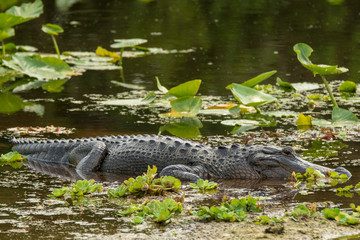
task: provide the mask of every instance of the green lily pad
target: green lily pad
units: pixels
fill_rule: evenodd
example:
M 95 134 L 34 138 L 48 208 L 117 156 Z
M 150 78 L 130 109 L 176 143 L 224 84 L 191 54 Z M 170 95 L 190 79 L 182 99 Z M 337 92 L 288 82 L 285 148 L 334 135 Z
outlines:
M 13 55 L 11 60 L 3 60 L 4 65 L 12 69 L 20 72 L 24 74 L 41 80 L 46 79 L 54 79 L 65 78 L 69 74 L 73 72 L 71 68 L 62 60 L 55 57 L 42 57 L 37 55 L 33 56 L 23 56 L 17 54 Z
M 145 86 L 135 84 L 131 84 L 117 81 L 112 81 L 110 82 L 114 84 L 114 85 L 130 89 L 142 90 L 145 89 Z
M 241 103 L 248 106 L 258 106 L 276 101 L 276 98 L 269 95 L 256 90 L 245 86 L 243 86 L 240 84 L 233 83 L 233 84 L 228 85 L 226 88 L 231 90 L 236 99 Z
M 267 79 L 273 75 L 278 71 L 274 70 L 272 71 L 263 73 L 241 84 L 242 85 L 251 88 L 252 88 L 263 81 Z
M 47 23 L 49 24 L 42 25 L 42 31 L 46 33 L 51 35 L 55 35 L 55 36 L 59 34 L 59 33 L 63 33 L 64 31 L 62 27 L 58 25 L 54 24 Z
M 18 16 L 23 18 L 23 22 L 39 17 L 43 12 L 43 4 L 41 0 L 36 0 L 35 2 L 31 3 L 25 3 L 20 6 L 14 6 L 7 10 L 6 13 L 11 14 L 15 16 Z
M 183 115 L 187 117 L 192 117 L 196 116 L 201 108 L 202 103 L 202 99 L 200 97 L 196 97 L 186 96 L 185 97 L 181 97 L 174 100 L 170 102 L 172 109 L 170 116 L 177 117 L 181 115 Z
M 229 126 L 238 126 L 236 125 L 245 126 L 257 126 L 262 124 L 259 121 L 246 119 L 235 119 L 233 120 L 227 120 L 221 121 L 221 124 Z
M 142 44 L 146 43 L 148 41 L 145 39 L 136 38 L 132 39 L 114 39 L 115 43 L 111 44 L 111 47 L 114 48 L 120 48 L 133 47 Z
M 201 80 L 191 80 L 174 87 L 170 89 L 167 93 L 167 94 L 178 97 L 194 96 L 196 95 L 201 84 Z
M 297 57 L 301 64 L 306 68 L 313 72 L 314 75 L 320 74 L 321 75 L 338 74 L 343 73 L 348 71 L 348 69 L 343 67 L 339 67 L 336 65 L 331 66 L 329 65 L 317 64 L 313 64 L 310 60 L 309 58 L 313 50 L 310 46 L 304 43 L 299 43 L 295 45 L 294 45 L 293 49 L 297 55 Z
M 0 41 L 4 40 L 11 37 L 15 35 L 15 31 L 14 28 L 8 28 L 4 29 L 0 29 Z M 0 15 L 0 22 L 1 20 L 1 13 Z
M 305 115 L 301 113 L 298 117 L 297 122 L 297 126 L 312 126 L 312 119 L 311 121 L 312 117 L 310 116 L 305 116 Z
M 282 81 L 278 76 L 276 80 L 277 82 L 277 83 L 280 87 L 290 91 L 295 90 L 295 89 L 292 84 L 291 84 L 287 82 Z
M 178 121 L 173 122 L 169 124 L 163 125 L 165 126 L 160 127 L 159 132 L 167 131 L 173 135 L 179 137 L 187 139 L 193 139 L 197 138 L 202 135 L 201 134 L 199 128 L 202 128 L 203 126 L 200 120 L 196 118 L 188 118 L 184 117 L 186 118 L 179 118 Z
M 355 93 L 357 91 L 357 87 L 355 83 L 351 81 L 344 81 L 339 87 L 339 92 L 346 92 Z
M 332 122 L 335 123 L 342 123 L 351 122 L 349 123 L 359 122 L 359 120 L 351 111 L 341 108 L 335 107 L 332 112 Z
M 292 85 L 295 89 L 295 90 L 300 92 L 301 91 L 309 91 L 323 88 L 319 85 L 321 84 L 315 83 L 303 82 L 301 83 L 293 83 Z
M 6 92 L 0 92 L 0 113 L 9 114 L 13 113 L 20 110 L 24 108 L 25 105 L 22 98 L 16 95 Z

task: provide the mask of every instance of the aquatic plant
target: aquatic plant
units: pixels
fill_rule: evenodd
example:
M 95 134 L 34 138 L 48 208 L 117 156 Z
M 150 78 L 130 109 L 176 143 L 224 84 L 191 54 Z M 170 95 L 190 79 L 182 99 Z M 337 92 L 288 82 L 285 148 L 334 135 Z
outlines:
M 218 186 L 218 184 L 212 181 L 209 182 L 208 180 L 198 179 L 196 184 L 194 183 L 190 183 L 189 186 L 194 189 L 196 189 L 202 192 L 206 191 L 207 190 L 213 190 L 217 188 Z
M 160 81 L 156 76 L 157 85 L 158 89 L 165 94 L 163 97 L 165 99 L 171 99 L 170 103 L 171 107 L 171 113 L 160 114 L 163 116 L 180 118 L 178 117 L 195 117 L 199 112 L 201 108 L 202 104 L 202 98 L 195 96 L 197 93 L 201 84 L 201 80 L 198 79 L 185 82 L 174 87 L 168 90 L 167 88 L 161 85 Z
M 118 212 L 119 216 L 126 216 L 133 215 L 132 222 L 136 224 L 140 224 L 146 219 L 151 219 L 154 223 L 164 224 L 168 222 L 175 214 L 180 214 L 183 210 L 182 204 L 172 199 L 168 198 L 163 201 L 154 200 L 145 202 L 140 206 L 136 204 L 133 204 L 125 210 L 121 210 Z
M 40 16 L 43 12 L 43 5 L 41 0 L 37 0 L 32 3 L 25 3 L 20 6 L 14 6 L 10 8 L 4 13 L 0 13 L 0 40 L 2 44 L 2 58 L 4 58 L 6 54 L 6 48 L 4 42 L 5 39 L 15 36 L 15 30 L 13 27 L 20 24 L 31 20 Z
M 137 46 L 145 43 L 148 41 L 145 39 L 135 38 L 133 39 L 115 39 L 114 42 L 116 43 L 111 44 L 110 48 L 116 48 L 116 49 L 120 48 L 120 52 L 118 60 L 118 64 L 120 68 L 120 74 L 122 81 L 126 81 L 125 80 L 123 72 L 123 53 L 125 48 L 140 48 Z M 149 51 L 145 48 L 141 48 L 142 50 L 147 51 Z
M 253 89 L 253 87 L 275 74 L 277 71 L 274 70 L 269 72 L 263 73 L 249 80 L 248 80 L 241 84 L 235 83 L 230 84 L 226 88 L 230 90 L 233 94 L 234 96 L 239 102 L 241 104 L 254 107 L 259 111 L 257 107 L 261 105 L 263 105 L 271 103 L 277 100 L 273 97 L 272 96 Z M 235 106 L 234 108 L 239 108 L 239 106 Z M 234 111 L 232 107 L 232 110 L 231 109 L 229 110 Z
M 313 50 L 310 46 L 304 43 L 299 43 L 294 45 L 293 49 L 297 55 L 298 60 L 303 66 L 311 71 L 315 75 L 319 74 L 323 81 L 326 89 L 328 93 L 333 104 L 332 119 L 332 123 L 341 122 L 359 122 L 358 118 L 350 111 L 339 107 L 335 99 L 331 89 L 325 76 L 325 75 L 336 74 L 344 73 L 348 71 L 348 69 L 343 67 L 338 67 L 337 65 L 333 65 L 313 64 L 309 58 Z
M 165 192 L 172 191 L 176 192 L 180 190 L 181 185 L 181 181 L 175 177 L 169 176 L 162 176 L 159 178 L 155 178 L 157 174 L 157 169 L 154 165 L 152 169 L 149 165 L 147 172 L 142 175 L 135 178 L 130 178 L 124 181 L 125 182 L 115 189 L 108 190 L 108 195 L 112 197 L 123 197 L 127 194 L 146 195 L 144 194 L 155 195 L 163 195 L 167 193 Z
M 58 25 L 54 24 L 47 23 L 49 24 L 42 25 L 42 31 L 50 35 L 52 39 L 57 55 L 59 59 L 61 58 L 60 55 L 60 53 L 57 42 L 55 38 L 59 33 L 63 33 L 64 31 L 62 27 Z
M 239 199 L 235 198 L 228 202 L 224 202 L 219 206 L 210 206 L 212 207 L 204 206 L 200 206 L 198 211 L 193 211 L 193 215 L 197 216 L 199 220 L 204 221 L 209 221 L 213 220 L 220 221 L 227 221 L 231 222 L 236 221 L 244 221 L 248 216 L 245 212 L 260 212 L 261 208 L 257 205 L 258 198 L 254 198 L 250 196 Z
M 93 193 L 98 192 L 98 193 L 102 191 L 102 189 L 103 189 L 101 184 L 95 184 L 95 180 L 91 179 L 92 180 L 79 180 L 75 183 L 72 184 L 72 188 L 66 187 L 65 187 L 58 189 L 54 189 L 50 195 L 47 196 L 50 197 L 56 198 L 63 197 L 67 197 L 69 193 L 72 199 L 80 199 L 87 195 L 91 195 Z
M 16 152 L 9 152 L 5 154 L 1 154 L 0 159 L 0 166 L 7 165 L 9 165 L 13 167 L 14 168 L 21 168 L 24 162 L 25 164 L 26 162 L 27 157 L 23 157 L 20 153 Z

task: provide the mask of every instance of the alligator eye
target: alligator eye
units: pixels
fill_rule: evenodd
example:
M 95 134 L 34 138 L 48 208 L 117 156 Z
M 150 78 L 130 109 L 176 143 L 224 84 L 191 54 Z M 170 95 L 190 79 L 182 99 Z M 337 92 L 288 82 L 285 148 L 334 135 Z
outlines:
M 294 155 L 294 150 L 290 147 L 285 147 L 282 149 L 282 153 L 285 155 L 289 155 L 287 156 Z

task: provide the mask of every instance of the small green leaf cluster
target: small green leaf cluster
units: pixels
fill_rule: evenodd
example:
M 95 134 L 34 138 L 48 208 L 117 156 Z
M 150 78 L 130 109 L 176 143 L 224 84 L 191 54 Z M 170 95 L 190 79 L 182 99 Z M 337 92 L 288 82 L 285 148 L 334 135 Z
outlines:
M 174 215 L 182 212 L 183 210 L 182 204 L 172 199 L 168 198 L 163 201 L 159 201 L 155 200 L 151 201 L 147 201 L 140 206 L 136 204 L 132 204 L 130 207 L 125 210 L 121 210 L 117 213 L 121 216 L 126 216 L 133 215 L 132 222 L 136 224 L 142 223 L 146 219 L 150 219 L 154 222 L 163 224 L 170 220 Z
M 331 220 L 335 220 L 341 225 L 358 225 L 360 222 L 359 218 L 359 214 L 355 213 L 354 213 L 351 215 L 344 211 L 340 211 L 340 209 L 338 208 L 324 208 L 321 213 L 324 217 Z M 354 204 L 352 204 L 351 207 L 354 207 L 354 211 L 356 209 Z
M 1 153 L 0 160 L 0 166 L 7 165 L 9 165 L 13 167 L 14 168 L 21 168 L 24 162 L 25 163 L 27 162 L 23 161 L 28 157 L 23 157 L 20 153 L 16 152 L 8 152 L 10 153 L 2 154 Z
M 203 206 L 199 207 L 199 211 L 194 211 L 193 214 L 203 221 L 209 221 L 213 220 L 218 221 L 227 221 L 231 222 L 236 221 L 244 221 L 248 217 L 246 213 L 250 211 L 253 212 L 260 212 L 261 208 L 257 205 L 258 198 L 254 198 L 250 196 L 244 198 L 238 199 L 235 198 L 230 201 L 230 203 L 226 202 L 223 203 L 219 206 L 210 206 L 212 207 Z
M 309 189 L 317 188 L 321 188 L 329 186 L 336 186 L 339 182 L 343 183 L 347 181 L 348 179 L 347 175 L 343 174 L 339 175 L 339 174 L 333 171 L 332 172 L 328 172 L 326 176 L 319 171 L 311 168 L 307 168 L 305 173 L 303 174 L 299 173 L 293 174 L 293 175 L 297 181 L 294 186 L 300 186 L 301 182 L 306 182 L 306 187 Z
M 298 205 L 297 208 L 296 206 L 292 212 L 286 212 L 285 214 L 286 216 L 290 216 L 294 221 L 298 221 L 299 218 L 315 217 L 318 216 L 319 213 L 315 210 L 311 209 L 310 211 L 306 206 L 302 205 Z
M 175 192 L 180 190 L 181 185 L 181 181 L 175 177 L 169 176 L 163 176 L 159 178 L 155 178 L 157 174 L 157 169 L 154 165 L 152 169 L 149 165 L 148 168 L 147 173 L 141 176 L 137 176 L 136 178 L 130 178 L 118 187 L 116 189 L 112 189 L 108 190 L 108 195 L 112 197 L 123 197 L 127 194 L 135 194 L 142 195 L 146 194 L 153 195 L 159 195 L 164 194 L 168 191 L 173 191 Z
M 213 190 L 217 188 L 218 186 L 218 184 L 212 181 L 209 182 L 208 180 L 198 179 L 196 184 L 194 183 L 190 183 L 189 186 L 194 189 L 198 189 L 198 190 L 203 192 L 207 190 Z
M 92 180 L 79 180 L 75 183 L 77 184 L 72 184 L 72 188 L 64 187 L 60 189 L 55 189 L 53 190 L 51 195 L 47 196 L 57 198 L 62 197 L 66 197 L 67 194 L 70 193 L 71 198 L 76 199 L 80 199 L 84 197 L 85 195 L 89 195 L 96 192 L 101 192 L 102 190 L 102 185 L 100 184 L 95 184 L 95 180 L 91 179 Z
M 337 188 L 336 191 L 336 195 L 338 196 L 353 197 L 353 193 L 354 191 L 359 194 L 360 194 L 360 182 L 358 183 L 354 186 L 352 185 L 348 185 L 342 188 Z

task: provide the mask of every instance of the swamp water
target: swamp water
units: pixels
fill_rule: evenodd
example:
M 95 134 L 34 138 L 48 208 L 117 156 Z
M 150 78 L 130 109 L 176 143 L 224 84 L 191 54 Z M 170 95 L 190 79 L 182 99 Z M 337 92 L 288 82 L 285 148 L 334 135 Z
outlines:
M 354 176 L 340 187 L 360 182 L 359 151 L 360 127 L 332 128 L 325 124 L 306 131 L 297 130 L 296 119 L 299 113 L 311 114 L 316 118 L 329 120 L 331 116 L 330 101 L 323 101 L 322 97 L 311 101 L 308 95 L 327 94 L 320 80 L 300 65 L 292 48 L 295 43 L 305 42 L 314 47 L 313 62 L 336 64 L 350 68 L 349 73 L 328 77 L 340 106 L 349 109 L 360 117 L 360 94 L 344 96 L 337 93 L 338 85 L 344 80 L 358 81 L 360 74 L 359 50 L 360 38 L 360 2 L 348 0 L 336 5 L 333 1 L 234 1 L 230 3 L 225 1 L 58 1 L 44 1 L 44 13 L 40 18 L 17 27 L 16 36 L 10 39 L 17 44 L 37 46 L 40 52 L 54 52 L 50 38 L 41 31 L 41 25 L 51 22 L 62 26 L 65 32 L 56 38 L 62 51 L 94 51 L 99 46 L 109 49 L 114 39 L 143 38 L 149 40 L 145 46 L 171 50 L 165 54 L 157 54 L 136 58 L 124 58 L 123 62 L 125 83 L 141 85 L 145 88 L 138 91 L 116 86 L 111 81 L 120 81 L 119 70 L 98 71 L 89 69 L 80 76 L 71 77 L 60 93 L 50 93 L 38 89 L 20 93 L 23 98 L 43 105 L 45 110 L 42 116 L 22 111 L 9 115 L 0 115 L 0 152 L 5 153 L 12 149 L 7 137 L 23 134 L 20 127 L 59 126 L 65 129 L 50 128 L 46 130 L 33 129 L 35 137 L 68 138 L 123 134 L 172 134 L 200 135 L 194 140 L 213 145 L 237 143 L 261 143 L 292 146 L 305 158 L 318 164 L 331 167 L 344 165 Z M 9 166 L 0 166 L 0 239 L 76 238 L 80 239 L 93 238 L 149 238 L 157 236 L 167 239 L 172 238 L 200 237 L 213 238 L 222 234 L 202 227 L 200 223 L 190 217 L 176 218 L 167 227 L 148 222 L 135 226 L 127 220 L 117 217 L 117 211 L 133 202 L 142 203 L 144 199 L 128 198 L 117 200 L 108 199 L 105 192 L 83 202 L 48 198 L 52 189 L 71 185 L 74 180 L 68 175 L 59 175 L 54 169 L 43 169 L 44 174 L 27 168 L 15 169 Z M 212 194 L 200 194 L 185 185 L 184 209 L 188 210 L 192 206 L 220 204 L 223 196 L 237 197 L 250 195 L 264 197 L 262 205 L 275 210 L 264 214 L 283 216 L 284 209 L 289 211 L 296 205 L 306 203 L 317 203 L 319 207 L 324 207 L 326 201 L 332 206 L 348 209 L 350 203 L 359 204 L 360 197 L 355 192 L 351 198 L 336 195 L 335 190 L 338 186 L 305 191 L 299 190 L 284 181 L 220 181 L 219 191 Z M 264 83 L 273 85 L 264 89 L 277 98 L 278 102 L 260 108 L 264 114 L 260 117 L 254 116 L 250 120 L 263 122 L 262 126 L 243 132 L 233 126 L 234 117 L 226 110 L 204 108 L 237 101 L 225 87 L 233 82 L 241 83 L 257 75 L 275 69 L 282 80 L 296 84 L 297 94 L 285 92 L 276 87 L 274 76 Z M 168 88 L 193 79 L 202 79 L 199 94 L 203 101 L 203 109 L 191 124 L 168 119 L 158 115 L 171 111 L 168 104 L 145 104 L 139 101 L 151 91 L 157 90 L 155 75 Z M 105 189 L 117 186 L 116 176 L 102 174 L 98 180 L 102 181 Z M 214 223 L 208 227 L 236 233 L 236 226 Z M 295 235 L 294 239 L 305 239 L 308 235 Z M 341 229 L 338 235 L 346 235 L 349 231 Z M 193 229 L 198 229 L 198 233 L 194 236 Z M 248 224 L 249 234 L 253 226 Z

